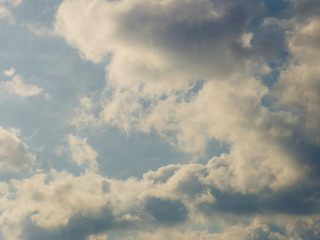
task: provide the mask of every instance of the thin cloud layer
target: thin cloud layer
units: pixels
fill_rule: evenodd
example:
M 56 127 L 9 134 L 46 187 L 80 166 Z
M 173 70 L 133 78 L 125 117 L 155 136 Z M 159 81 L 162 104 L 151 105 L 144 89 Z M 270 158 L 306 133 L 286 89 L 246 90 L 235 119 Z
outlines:
M 59 148 L 48 142 L 49 147 L 56 150 L 59 171 L 45 162 L 39 161 L 13 132 L 0 129 L 0 168 L 6 171 L 18 171 L 37 162 L 40 166 L 30 175 L 0 182 L 0 222 L 3 238 L 9 240 L 68 239 L 87 240 L 134 239 L 145 240 L 184 239 L 221 240 L 250 240 L 319 239 L 320 214 L 319 195 L 320 118 L 319 101 L 320 20 L 316 10 L 319 4 L 315 1 L 275 1 L 273 8 L 266 1 L 244 0 L 239 1 L 179 0 L 128 0 L 114 1 L 64 0 L 57 9 L 53 25 L 55 34 L 63 38 L 68 45 L 77 50 L 82 59 L 97 65 L 105 65 L 105 81 L 103 87 L 79 90 L 73 82 L 71 89 L 77 93 L 64 93 L 72 100 L 61 103 L 74 106 L 74 112 L 65 114 L 63 122 L 53 128 L 59 139 Z M 146 172 L 139 178 L 116 179 L 105 175 L 100 165 L 105 162 L 112 164 L 108 152 L 95 141 L 90 141 L 90 137 L 107 135 L 107 129 L 114 127 L 129 135 L 135 133 L 156 134 L 186 156 L 183 163 L 174 162 Z M 3 83 L 1 88 L 24 97 L 39 95 L 43 89 L 25 83 L 18 75 Z M 208 157 L 212 141 L 228 145 L 228 151 Z M 65 160 L 75 162 L 70 169 L 60 163 Z M 125 168 L 132 167 L 137 159 L 132 158 Z M 9 77 L 14 75 L 14 71 L 6 70 L 5 75 Z M 120 146 L 124 153 L 130 146 Z M 68 152 L 68 159 L 63 159 L 63 152 Z M 90 82 L 99 81 L 90 75 Z M 54 111 L 48 114 L 53 119 Z M 108 140 L 113 141 L 113 135 Z

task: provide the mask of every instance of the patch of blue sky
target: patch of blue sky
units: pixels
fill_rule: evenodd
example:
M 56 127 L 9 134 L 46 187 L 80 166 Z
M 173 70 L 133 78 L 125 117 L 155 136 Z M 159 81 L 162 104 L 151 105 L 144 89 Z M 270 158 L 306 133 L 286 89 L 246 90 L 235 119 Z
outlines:
M 287 9 L 290 2 L 286 0 L 263 0 L 263 2 L 267 9 L 270 15 L 275 15 L 284 11 Z
M 137 132 L 131 132 L 129 135 L 114 127 L 105 127 L 101 133 L 101 129 L 97 130 L 84 129 L 81 134 L 88 137 L 88 142 L 99 154 L 97 161 L 99 165 L 99 172 L 103 175 L 114 178 L 123 179 L 130 177 L 142 178 L 142 174 L 150 170 L 156 170 L 161 167 L 170 164 L 175 164 L 184 163 L 191 157 L 172 147 L 169 143 L 164 140 L 156 133 L 152 132 L 148 134 Z
M 37 26 L 41 26 L 52 27 L 52 23 L 54 22 L 56 12 L 59 6 L 63 1 L 64 0 L 52 0 L 48 1 L 38 0 L 24 0 L 19 7 L 12 9 L 12 12 L 15 17 L 16 21 L 23 25 L 27 23 L 28 24 L 36 24 Z

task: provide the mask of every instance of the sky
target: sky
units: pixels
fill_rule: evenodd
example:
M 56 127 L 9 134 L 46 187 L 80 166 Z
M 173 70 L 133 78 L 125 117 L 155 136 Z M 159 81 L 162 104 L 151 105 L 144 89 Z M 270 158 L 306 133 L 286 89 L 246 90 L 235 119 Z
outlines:
M 0 240 L 221 240 L 320 240 L 320 16 L 320 0 L 68 0 L 0 0 Z

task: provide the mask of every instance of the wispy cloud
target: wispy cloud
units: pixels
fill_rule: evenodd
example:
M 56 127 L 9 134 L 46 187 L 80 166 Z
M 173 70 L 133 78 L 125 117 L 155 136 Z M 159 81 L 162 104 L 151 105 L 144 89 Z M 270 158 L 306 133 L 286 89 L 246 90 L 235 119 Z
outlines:
M 78 166 L 87 165 L 92 169 L 95 170 L 97 169 L 97 165 L 96 158 L 98 157 L 98 153 L 92 149 L 90 145 L 87 142 L 87 138 L 83 138 L 83 139 L 69 134 L 68 138 L 68 142 L 70 149 L 72 159 Z
M 1 84 L 2 89 L 6 90 L 8 93 L 12 94 L 16 94 L 22 97 L 30 97 L 40 95 L 38 94 L 42 93 L 43 89 L 38 87 L 34 85 L 24 83 L 24 81 L 22 77 L 18 75 L 17 75 L 13 77 L 11 81 L 3 82 Z

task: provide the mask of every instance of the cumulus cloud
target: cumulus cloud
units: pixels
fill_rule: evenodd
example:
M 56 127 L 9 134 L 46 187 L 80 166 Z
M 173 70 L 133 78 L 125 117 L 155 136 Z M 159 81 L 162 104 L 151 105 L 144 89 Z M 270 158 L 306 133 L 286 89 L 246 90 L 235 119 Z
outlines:
M 55 32 L 66 40 L 69 45 L 78 49 L 83 58 L 93 61 L 106 63 L 106 87 L 102 91 L 99 116 L 92 113 L 93 103 L 91 99 L 83 97 L 71 123 L 80 129 L 90 124 L 116 126 L 125 131 L 156 132 L 174 146 L 187 153 L 202 154 L 212 138 L 230 145 L 228 153 L 213 157 L 206 163 L 190 163 L 170 165 L 145 173 L 141 179 L 131 178 L 124 180 L 111 179 L 96 173 L 98 153 L 87 143 L 87 139 L 70 134 L 67 139 L 73 161 L 80 166 L 86 166 L 87 170 L 78 176 L 65 172 L 37 173 L 32 177 L 0 185 L 2 197 L 0 222 L 5 236 L 12 239 L 107 239 L 108 231 L 121 230 L 133 235 L 132 239 L 214 239 L 218 240 L 235 239 L 271 239 L 275 240 L 292 239 L 319 239 L 319 233 L 319 148 L 319 71 L 317 65 L 319 61 L 319 17 L 312 12 L 303 18 L 300 13 L 310 6 L 319 6 L 313 1 L 292 1 L 285 19 L 273 19 L 275 23 L 283 21 L 276 28 L 285 38 L 280 41 L 285 46 L 289 58 L 273 59 L 278 56 L 277 44 L 259 35 L 274 23 L 263 24 L 263 4 L 254 0 L 232 1 L 183 1 L 173 0 L 157 1 L 135 0 L 112 1 L 64 0 L 60 6 L 56 16 Z M 262 79 L 273 70 L 272 63 L 282 61 L 277 81 L 271 86 L 266 86 Z M 214 234 L 200 229 L 211 227 L 217 229 Z M 4 130 L 5 139 L 16 139 Z M 268 104 L 264 102 L 267 98 L 273 99 Z M 9 188 L 14 190 L 10 196 Z
M 71 46 L 78 48 L 84 57 L 95 62 L 103 60 L 108 54 L 112 54 L 112 60 L 107 68 L 110 80 L 121 87 L 130 87 L 137 82 L 153 82 L 158 88 L 162 86 L 167 87 L 169 81 L 171 86 L 179 86 L 183 83 L 192 79 L 210 76 L 215 78 L 228 75 L 244 68 L 247 60 L 263 53 L 262 49 L 253 46 L 250 50 L 239 42 L 246 33 L 250 21 L 261 6 L 254 1 L 243 1 L 239 3 L 225 4 L 219 0 L 216 4 L 206 0 L 196 1 L 97 1 L 93 2 L 84 0 L 79 2 L 69 1 L 64 1 L 58 10 L 55 29 L 58 34 L 64 37 Z M 92 26 L 105 26 L 97 32 Z
M 320 114 L 320 110 L 318 106 L 319 100 L 320 83 L 319 79 L 320 73 L 317 63 L 319 59 L 320 43 L 319 45 L 320 36 L 319 32 L 320 28 L 320 19 L 316 17 L 312 17 L 306 22 L 297 22 L 296 26 L 292 32 L 288 33 L 288 46 L 291 57 L 287 66 L 282 70 L 278 81 L 275 85 L 273 89 L 274 96 L 278 99 L 280 105 L 284 106 L 288 110 L 297 114 L 300 119 L 304 122 L 307 129 L 311 132 L 315 132 L 315 137 L 319 136 L 317 131 L 320 125 L 319 118 Z
M 7 170 L 16 172 L 22 170 L 29 170 L 32 166 L 36 158 L 34 154 L 30 152 L 28 146 L 19 139 L 14 128 L 12 131 L 8 131 L 0 127 L 0 168 L 2 171 Z
M 1 88 L 5 90 L 9 93 L 12 94 L 16 94 L 22 97 L 28 97 L 40 95 L 39 94 L 44 90 L 34 85 L 26 84 L 21 76 L 17 75 L 13 77 L 11 81 L 3 82 L 1 84 Z
M 97 165 L 96 158 L 98 157 L 98 153 L 94 150 L 91 147 L 87 142 L 87 138 L 83 138 L 83 139 L 76 136 L 70 135 L 68 137 L 68 142 L 70 149 L 72 160 L 79 166 L 87 165 L 88 166 L 92 169 L 97 169 Z
M 52 170 L 49 174 L 39 172 L 29 179 L 17 180 L 12 180 L 10 186 L 12 193 L 8 194 L 8 185 L 4 184 L 1 188 L 2 198 L 0 222 L 6 239 L 77 239 L 104 238 L 104 234 L 110 231 L 120 230 L 137 236 L 134 239 L 166 239 L 169 233 L 173 240 L 179 236 L 188 238 L 197 234 L 205 239 L 287 239 L 291 237 L 302 238 L 314 235 L 315 240 L 319 233 L 314 231 L 319 223 L 319 207 L 316 199 L 310 199 L 307 195 L 294 192 L 291 198 L 286 194 L 278 197 L 268 191 L 259 195 L 219 191 L 214 184 L 207 184 L 206 179 L 209 166 L 197 164 L 168 166 L 153 172 L 149 172 L 140 180 L 132 178 L 125 180 L 110 179 L 95 173 L 87 171 L 79 176 L 75 176 L 69 173 Z M 191 230 L 195 225 L 204 226 L 211 224 L 220 231 L 213 233 L 195 229 Z M 215 201 L 202 198 L 200 202 L 198 197 L 204 194 L 211 194 Z M 286 209 L 286 205 L 292 205 Z

